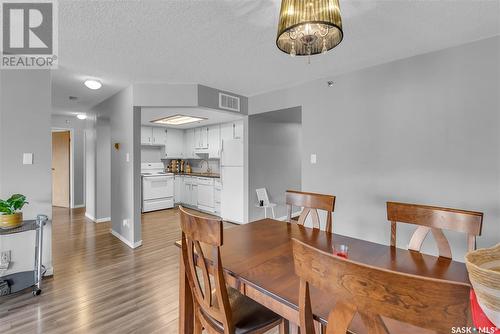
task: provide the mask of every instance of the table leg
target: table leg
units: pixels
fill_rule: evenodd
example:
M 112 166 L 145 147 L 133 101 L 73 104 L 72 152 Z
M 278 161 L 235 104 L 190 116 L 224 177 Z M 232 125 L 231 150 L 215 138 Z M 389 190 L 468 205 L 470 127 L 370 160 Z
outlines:
M 290 322 L 290 327 L 289 334 L 298 334 L 300 333 L 299 328 L 299 326 L 295 324 Z
M 179 334 L 194 334 L 194 309 L 192 293 L 186 276 L 185 269 L 182 257 L 182 252 L 180 252 L 179 265 Z
M 280 324 L 279 327 L 279 334 L 290 334 L 290 324 L 288 320 L 283 319 Z

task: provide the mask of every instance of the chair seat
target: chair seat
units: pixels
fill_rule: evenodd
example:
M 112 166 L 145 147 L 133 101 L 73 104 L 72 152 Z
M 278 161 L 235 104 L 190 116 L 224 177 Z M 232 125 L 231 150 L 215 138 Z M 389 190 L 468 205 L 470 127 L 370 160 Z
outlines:
M 281 317 L 253 300 L 243 295 L 238 291 L 232 288 L 228 287 L 228 296 L 232 313 L 232 320 L 235 327 L 235 334 L 248 334 L 264 328 L 277 326 L 281 321 Z M 221 333 L 224 331 L 223 325 L 205 313 L 201 310 L 206 320 L 213 324 L 215 329 Z M 213 300 L 216 301 L 215 292 L 213 290 Z

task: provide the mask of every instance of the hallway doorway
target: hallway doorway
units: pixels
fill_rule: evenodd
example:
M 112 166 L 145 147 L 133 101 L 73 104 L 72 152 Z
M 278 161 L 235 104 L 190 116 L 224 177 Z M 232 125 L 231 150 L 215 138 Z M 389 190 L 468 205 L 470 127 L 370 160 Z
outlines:
M 71 176 L 70 169 L 71 145 L 71 133 L 67 130 L 53 130 L 52 135 L 52 205 L 55 206 L 69 208 L 71 201 L 70 197 L 71 192 L 70 177 Z

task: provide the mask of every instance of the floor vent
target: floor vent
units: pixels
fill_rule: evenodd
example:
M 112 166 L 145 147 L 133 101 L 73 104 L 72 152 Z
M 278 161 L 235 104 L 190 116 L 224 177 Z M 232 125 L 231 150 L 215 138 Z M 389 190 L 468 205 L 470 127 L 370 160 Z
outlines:
M 219 108 L 233 111 L 240 112 L 240 98 L 235 96 L 227 95 L 229 94 L 219 93 Z

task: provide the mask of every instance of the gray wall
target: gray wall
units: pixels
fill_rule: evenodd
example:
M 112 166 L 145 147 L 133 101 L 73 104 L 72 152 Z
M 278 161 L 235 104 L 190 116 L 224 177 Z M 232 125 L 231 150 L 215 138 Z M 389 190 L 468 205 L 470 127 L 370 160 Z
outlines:
M 72 163 L 73 165 L 73 201 L 74 207 L 81 207 L 85 206 L 85 180 L 84 167 L 85 159 L 84 132 L 87 127 L 87 120 L 80 120 L 73 116 L 52 115 L 51 120 L 51 124 L 53 128 L 72 129 L 73 159 Z
M 301 190 L 301 112 L 300 107 L 259 114 L 249 116 L 249 217 L 250 221 L 264 218 L 264 210 L 254 206 L 258 202 L 255 190 L 259 188 L 266 188 L 270 201 L 277 204 L 275 211 L 276 218 L 286 216 L 285 191 L 289 189 L 296 190 Z
M 99 116 L 94 116 L 89 127 L 85 130 L 86 144 L 86 216 L 95 222 L 100 222 L 109 221 L 111 216 L 111 148 L 110 125 L 109 119 L 101 115 Z
M 0 198 L 5 198 L 14 193 L 21 193 L 27 196 L 29 203 L 23 210 L 24 219 L 33 219 L 38 214 L 45 214 L 52 217 L 51 196 L 52 189 L 51 180 L 51 91 L 50 72 L 46 70 L 8 70 L 0 72 L 0 190 Z M 0 237 L 0 250 L 12 250 L 12 266 L 7 273 L 33 269 L 34 259 L 34 232 Z M 43 262 L 50 275 L 52 272 L 51 231 L 51 224 L 47 224 L 44 231 Z M 24 152 L 34 153 L 34 165 L 22 165 L 22 156 Z
M 140 128 L 139 112 L 134 112 L 133 103 L 133 88 L 129 87 L 121 91 L 104 101 L 94 108 L 98 116 L 109 117 L 110 123 L 110 144 L 120 143 L 120 150 L 111 148 L 111 196 L 111 213 L 112 231 L 130 246 L 136 246 L 140 244 L 141 240 L 140 217 Z
M 110 220 L 111 214 L 111 154 L 112 154 L 110 121 L 108 118 L 98 117 L 96 124 L 96 157 L 98 165 L 96 172 L 96 219 L 99 221 Z
M 244 96 L 236 94 L 231 92 L 219 90 L 217 89 L 202 85 L 198 85 L 198 105 L 201 106 L 233 113 L 233 111 L 228 110 L 219 108 L 219 93 L 222 93 L 238 97 L 240 98 L 240 112 L 234 112 L 234 113 L 246 115 L 248 114 L 248 98 Z
M 171 107 L 196 106 L 198 105 L 198 85 L 194 84 L 178 84 L 156 83 L 144 83 L 140 84 L 134 84 L 133 89 L 133 105 L 141 107 L 163 107 L 167 106 Z
M 337 194 L 334 224 L 335 232 L 386 244 L 389 242 L 390 229 L 386 219 L 385 202 L 389 200 L 436 205 L 482 211 L 485 215 L 482 235 L 478 240 L 478 247 L 487 247 L 500 242 L 500 103 L 499 99 L 500 55 L 500 38 L 496 37 L 453 48 L 397 61 L 355 72 L 311 82 L 292 88 L 261 95 L 250 98 L 250 114 L 302 105 L 303 152 L 302 159 L 302 190 Z M 466 249 L 465 236 L 447 232 L 455 259 L 462 260 Z M 399 230 L 398 246 L 405 247 L 409 240 L 410 228 L 403 225 Z M 424 245 L 426 252 L 437 253 L 431 237 Z M 317 153 L 318 163 L 313 165 L 308 162 L 311 153 Z M 332 80 L 336 83 L 329 89 L 326 80 Z
M 97 212 L 96 203 L 97 192 L 96 185 L 96 176 L 98 167 L 96 153 L 96 131 L 95 125 L 85 130 L 84 134 L 85 136 L 85 167 L 86 207 L 86 215 L 89 219 L 94 220 L 96 219 L 96 210 Z

